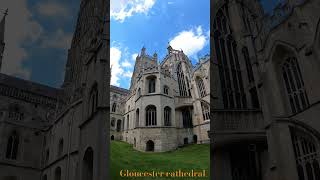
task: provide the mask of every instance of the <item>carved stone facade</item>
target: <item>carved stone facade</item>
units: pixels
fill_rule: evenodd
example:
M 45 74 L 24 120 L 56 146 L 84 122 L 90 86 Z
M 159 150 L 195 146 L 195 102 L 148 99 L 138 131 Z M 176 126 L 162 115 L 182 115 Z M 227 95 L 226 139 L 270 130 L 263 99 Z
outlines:
M 108 88 L 110 72 L 109 63 L 109 22 L 107 21 L 109 14 L 109 1 L 103 0 L 81 0 L 80 10 L 75 31 L 70 50 L 69 48 L 64 82 L 62 88 L 54 88 L 9 76 L 0 73 L 0 180 L 58 180 L 62 179 L 79 180 L 103 180 L 107 179 L 108 150 L 106 140 L 108 136 L 108 125 L 106 121 L 109 105 L 108 101 L 109 97 Z
M 259 2 L 254 0 L 229 1 L 223 0 L 214 0 L 211 9 L 213 15 L 211 25 L 211 45 L 214 56 L 211 64 L 212 92 L 211 97 L 213 130 L 209 133 L 213 144 L 212 152 L 213 162 L 211 166 L 214 179 L 235 180 L 243 179 L 266 180 L 307 180 L 320 179 L 320 125 L 319 121 L 320 111 L 320 56 L 319 35 L 320 5 L 318 0 L 289 0 L 276 7 L 273 16 L 265 15 Z
M 167 54 L 160 64 L 158 61 L 156 52 L 153 56 L 148 55 L 145 48 L 142 48 L 141 53 L 137 56 L 131 81 L 130 90 L 117 90 L 120 88 L 111 87 L 111 107 L 118 107 L 114 113 L 111 112 L 111 118 L 120 122 L 118 128 L 118 124 L 111 121 L 111 139 L 119 139 L 132 144 L 134 148 L 140 151 L 151 151 L 160 152 L 173 150 L 185 144 L 194 143 L 209 143 L 208 132 L 210 129 L 210 110 L 209 106 L 210 90 L 209 64 L 210 57 L 206 56 L 198 61 L 200 62 L 193 68 L 190 59 L 181 51 L 175 50 L 169 45 Z M 116 93 L 118 98 L 113 97 Z M 115 131 L 117 128 L 120 132 Z

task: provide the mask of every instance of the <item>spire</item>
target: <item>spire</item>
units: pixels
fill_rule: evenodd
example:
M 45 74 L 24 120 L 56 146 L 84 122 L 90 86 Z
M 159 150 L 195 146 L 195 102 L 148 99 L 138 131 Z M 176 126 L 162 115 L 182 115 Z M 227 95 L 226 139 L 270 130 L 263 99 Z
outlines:
M 168 48 L 167 46 L 168 54 L 170 54 L 173 49 L 168 41 Z
M 0 23 L 0 43 L 3 43 L 4 41 L 5 26 L 5 21 L 6 17 L 8 14 L 8 10 L 7 8 L 2 19 Z
M 0 23 L 0 70 L 1 72 L 2 62 L 3 54 L 5 45 L 4 41 L 5 31 L 5 21 L 6 17 L 8 14 L 8 10 L 7 8 L 2 19 Z
M 158 56 L 156 52 L 153 54 L 153 59 L 156 60 L 158 59 Z
M 141 50 L 141 55 L 145 55 L 146 49 L 144 45 L 143 48 Z

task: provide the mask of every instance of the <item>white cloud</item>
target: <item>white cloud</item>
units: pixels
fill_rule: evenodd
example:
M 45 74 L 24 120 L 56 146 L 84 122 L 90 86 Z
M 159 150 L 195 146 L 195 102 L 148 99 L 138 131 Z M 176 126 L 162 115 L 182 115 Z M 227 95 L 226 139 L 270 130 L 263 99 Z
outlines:
M 50 34 L 42 39 L 42 41 L 41 46 L 45 48 L 53 48 L 62 49 L 66 49 L 66 50 L 70 48 L 72 38 L 73 34 L 71 33 L 65 33 L 62 29 L 58 29 L 54 34 Z
M 197 35 L 200 36 L 202 35 L 202 30 L 201 26 L 198 26 L 197 29 Z
M 6 20 L 5 41 L 6 45 L 4 53 L 2 68 L 2 73 L 18 76 L 25 79 L 30 79 L 31 70 L 22 66 L 28 56 L 28 54 L 24 47 L 22 47 L 22 44 L 29 45 L 37 41 L 42 33 L 43 29 L 39 23 L 35 20 L 33 18 L 32 14 L 28 8 L 26 0 L 0 0 L 0 11 L 1 13 L 0 18 L 2 18 L 2 11 L 3 13 L 7 7 L 9 10 Z
M 123 76 L 126 77 L 131 78 L 132 76 L 133 71 L 132 73 L 132 71 L 128 71 L 124 73 Z
M 127 60 L 126 60 L 120 64 L 122 65 L 120 66 L 127 67 L 132 67 L 132 64 Z
M 183 31 L 179 33 L 178 34 L 178 35 L 171 39 L 169 43 L 172 47 L 173 48 L 178 50 L 182 49 L 187 56 L 192 56 L 196 54 L 198 52 L 203 49 L 207 42 L 209 38 L 204 35 L 201 26 L 196 27 L 198 28 L 187 30 L 189 31 Z
M 135 61 L 136 61 L 136 57 L 138 56 L 138 53 L 134 53 L 133 55 L 132 53 L 132 60 Z
M 40 15 L 50 17 L 63 17 L 65 18 L 70 16 L 69 11 L 66 6 L 66 5 L 58 3 L 59 2 L 52 2 L 46 1 L 48 2 L 42 2 L 37 5 L 37 10 Z
M 116 86 L 120 86 L 120 83 L 118 82 L 120 79 L 121 74 L 123 74 L 124 70 L 121 68 L 120 63 L 121 55 L 122 53 L 119 48 L 115 47 L 111 47 L 110 52 L 110 64 L 112 68 L 111 73 L 111 84 Z
M 151 8 L 152 8 L 155 3 L 155 0 L 111 0 L 110 6 L 110 10 L 111 18 L 112 18 L 120 22 L 123 22 L 126 18 L 130 17 L 135 14 L 142 13 L 147 14 Z

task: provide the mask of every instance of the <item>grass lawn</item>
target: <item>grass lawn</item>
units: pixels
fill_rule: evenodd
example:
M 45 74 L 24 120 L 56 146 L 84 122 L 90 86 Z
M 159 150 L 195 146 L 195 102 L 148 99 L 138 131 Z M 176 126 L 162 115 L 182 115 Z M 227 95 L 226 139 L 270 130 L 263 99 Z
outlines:
M 170 152 L 156 153 L 147 153 L 138 151 L 133 149 L 132 145 L 124 142 L 118 141 L 111 141 L 110 163 L 111 171 L 111 180 L 124 179 L 139 179 L 143 180 L 150 179 L 194 179 L 209 180 L 210 154 L 210 144 L 196 144 L 188 145 L 175 151 Z M 146 171 L 165 172 L 169 172 L 169 173 L 178 171 L 178 170 L 190 172 L 192 170 L 199 171 L 206 170 L 207 177 L 195 177 L 191 178 L 185 177 L 178 177 L 174 178 L 169 176 L 170 177 L 138 177 L 134 178 L 122 177 L 120 175 L 120 170 L 125 170 L 142 172 Z

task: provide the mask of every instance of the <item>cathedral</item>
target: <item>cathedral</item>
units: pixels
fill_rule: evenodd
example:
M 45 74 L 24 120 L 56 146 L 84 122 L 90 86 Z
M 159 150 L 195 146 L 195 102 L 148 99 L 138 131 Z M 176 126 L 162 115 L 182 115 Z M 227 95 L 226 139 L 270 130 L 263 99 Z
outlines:
M 109 20 L 109 1 L 103 0 L 81 0 L 80 10 L 71 45 L 68 54 L 63 85 L 59 88 L 54 88 L 0 73 L 0 180 L 80 180 L 108 180 L 107 156 L 108 152 L 106 137 L 109 137 L 108 124 L 106 118 L 109 108 L 109 96 L 108 92 L 110 71 L 109 64 Z M 7 12 L 0 22 L 0 71 L 2 61 L 10 61 L 10 59 L 2 59 L 5 48 L 5 26 Z
M 258 0 L 214 0 L 211 4 L 211 46 L 212 60 L 210 65 L 212 126 L 210 133 L 212 162 L 211 167 L 212 179 L 235 180 L 320 180 L 320 77 L 320 4 L 318 0 L 286 0 L 275 7 L 273 14 L 266 14 L 263 7 Z
M 194 66 L 182 50 L 175 50 L 169 45 L 167 49 L 167 54 L 160 64 L 158 60 L 158 55 L 155 53 L 151 56 L 147 54 L 146 49 L 143 47 L 139 55 L 136 57 L 134 69 L 131 79 L 130 89 L 128 90 L 119 87 L 111 86 L 110 91 L 110 106 L 111 110 L 110 114 L 111 118 L 110 125 L 110 140 L 121 140 L 132 144 L 133 148 L 140 151 L 162 152 L 174 150 L 184 145 L 194 143 L 210 143 L 208 133 L 210 129 L 210 79 L 209 75 L 210 55 L 200 58 L 198 63 Z

